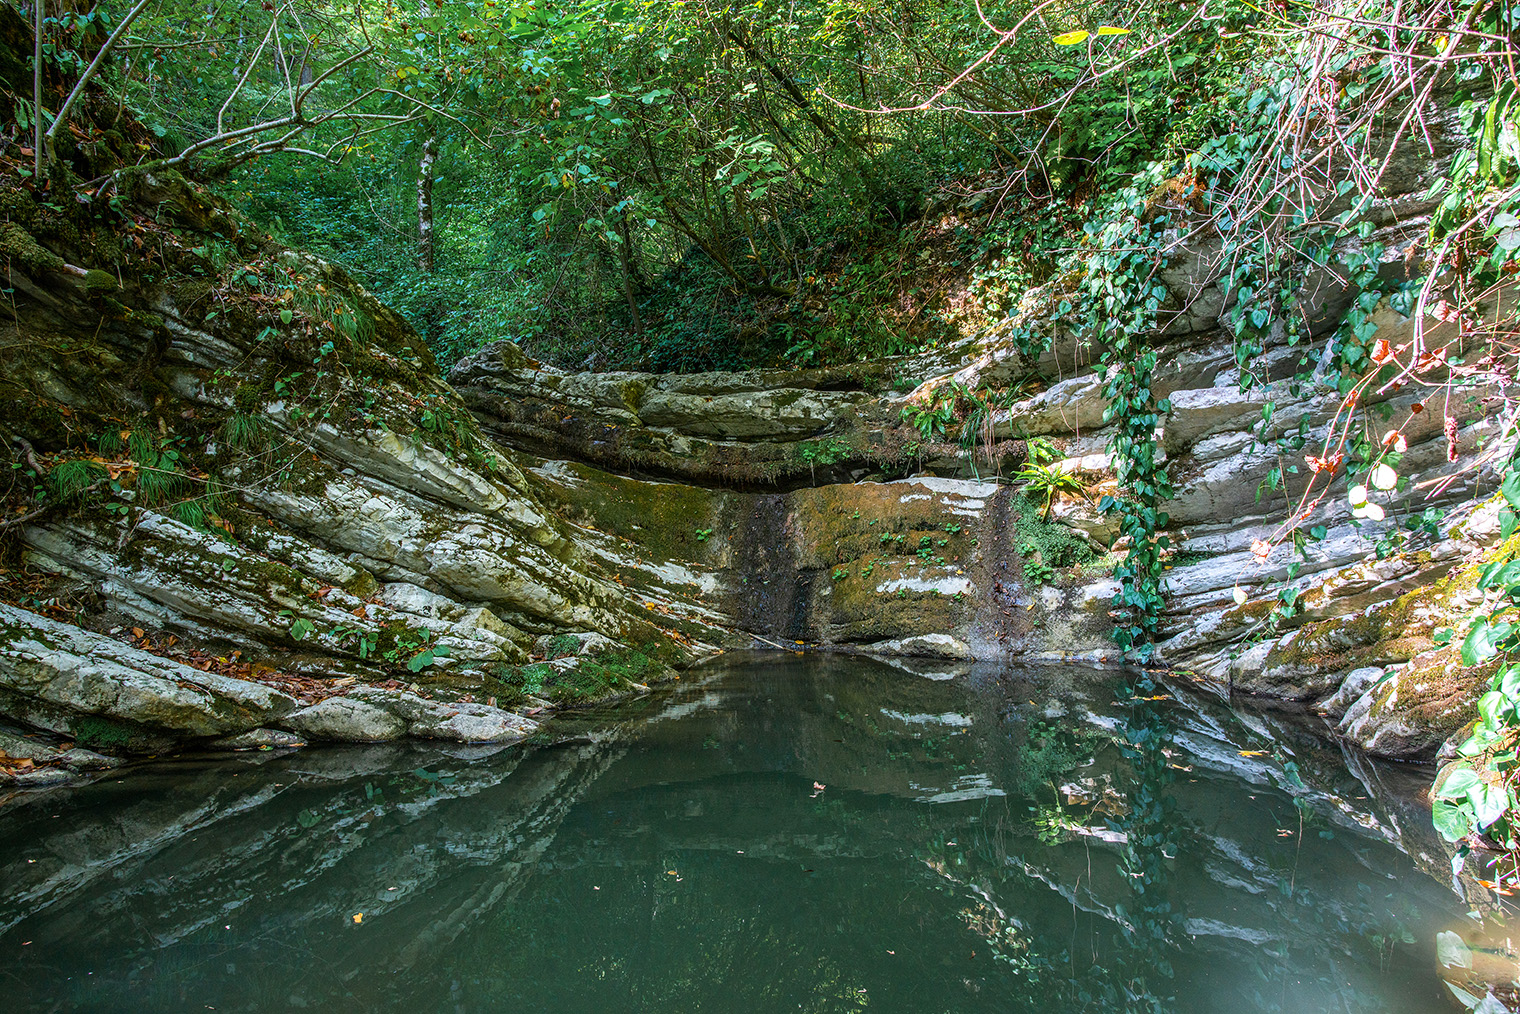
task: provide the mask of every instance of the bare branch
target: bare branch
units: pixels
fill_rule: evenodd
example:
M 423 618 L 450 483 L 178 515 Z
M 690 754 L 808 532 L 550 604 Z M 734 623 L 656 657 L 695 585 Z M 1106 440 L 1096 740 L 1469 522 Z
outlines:
M 286 8 L 281 6 L 271 18 L 269 29 L 249 59 L 247 66 L 232 91 L 218 111 L 216 128 L 218 133 L 224 132 L 224 117 L 227 110 L 243 88 L 257 63 L 278 27 L 279 16 Z
M 140 0 L 125 16 L 109 36 L 90 64 L 82 74 L 55 116 L 53 124 L 43 137 L 50 162 L 55 158 L 55 136 L 67 121 L 72 109 L 85 92 L 88 86 L 98 74 L 112 49 L 137 17 L 151 4 L 154 0 Z M 40 67 L 40 55 L 37 62 Z

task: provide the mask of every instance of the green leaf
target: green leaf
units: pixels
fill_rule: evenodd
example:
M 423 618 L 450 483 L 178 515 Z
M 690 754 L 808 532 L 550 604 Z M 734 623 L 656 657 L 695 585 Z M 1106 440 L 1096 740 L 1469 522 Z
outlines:
M 1113 26 L 1105 25 L 1099 27 L 1097 34 L 1100 36 L 1120 36 L 1130 34 L 1132 30 Z
M 423 651 L 411 659 L 408 664 L 408 670 L 414 673 L 419 672 L 434 661 L 435 650 L 429 649 Z
M 1447 842 L 1455 842 L 1466 836 L 1471 831 L 1471 818 L 1465 808 L 1443 800 L 1438 800 L 1432 806 L 1432 820 L 1436 829 Z
M 1496 653 L 1492 629 L 1485 620 L 1479 619 L 1464 640 L 1460 650 L 1463 665 L 1473 666 L 1485 661 Z
M 1505 695 L 1499 691 L 1489 691 L 1482 696 L 1477 703 L 1477 709 L 1480 716 L 1486 724 L 1493 728 L 1498 729 L 1502 726 L 1501 710 L 1508 703 Z
M 1500 486 L 1500 492 L 1512 508 L 1520 509 L 1520 471 L 1511 471 L 1509 475 L 1504 479 Z
M 289 325 L 293 322 L 293 312 L 289 308 L 280 310 L 280 317 L 282 324 Z
M 1465 798 L 1474 786 L 1481 784 L 1481 780 L 1475 771 L 1466 767 L 1459 767 L 1454 770 L 1434 788 L 1433 795 L 1439 799 L 1458 799 Z
M 1068 46 L 1080 44 L 1088 39 L 1091 33 L 1085 30 L 1075 30 L 1054 37 L 1052 40 L 1056 45 L 1063 46 Z
M 1513 664 L 1506 667 L 1501 674 L 1498 683 L 1498 692 L 1513 704 L 1520 704 L 1520 664 Z
M 1489 785 L 1485 783 L 1480 783 L 1469 791 L 1469 798 L 1474 805 L 1476 823 L 1479 828 L 1487 828 L 1503 816 L 1508 809 L 1509 803 L 1508 792 L 1502 787 Z

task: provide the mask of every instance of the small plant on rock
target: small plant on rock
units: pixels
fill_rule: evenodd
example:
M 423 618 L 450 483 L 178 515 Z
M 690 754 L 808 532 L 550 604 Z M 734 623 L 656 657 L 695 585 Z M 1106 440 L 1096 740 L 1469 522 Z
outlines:
M 1085 489 L 1077 478 L 1057 465 L 1046 465 L 1026 464 L 1015 477 L 1024 483 L 1025 494 L 1044 501 L 1042 519 L 1048 520 L 1056 495 L 1064 491 L 1085 496 Z

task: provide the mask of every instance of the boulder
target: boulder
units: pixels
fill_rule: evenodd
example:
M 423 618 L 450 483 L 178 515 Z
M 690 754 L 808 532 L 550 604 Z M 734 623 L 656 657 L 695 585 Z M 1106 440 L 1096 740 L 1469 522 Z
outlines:
M 1354 701 L 1339 722 L 1339 728 L 1348 738 L 1370 753 L 1403 759 L 1431 760 L 1449 738 L 1468 723 L 1494 669 L 1494 662 L 1474 670 L 1463 666 L 1457 649 L 1449 646 L 1420 654 L 1387 680 L 1370 688 Z
M 911 656 L 949 660 L 967 660 L 975 657 L 973 650 L 964 642 L 950 635 L 941 633 L 931 633 L 894 640 L 877 642 L 864 647 L 866 653 L 887 656 Z
M 1388 673 L 1383 667 L 1370 666 L 1354 669 L 1345 675 L 1335 693 L 1320 704 L 1320 708 L 1336 719 L 1342 718 L 1355 702 L 1365 694 Z
M 407 732 L 407 723 L 389 710 L 365 701 L 348 697 L 332 697 L 295 712 L 286 717 L 283 724 L 295 731 L 315 739 L 344 742 L 384 742 L 400 738 Z

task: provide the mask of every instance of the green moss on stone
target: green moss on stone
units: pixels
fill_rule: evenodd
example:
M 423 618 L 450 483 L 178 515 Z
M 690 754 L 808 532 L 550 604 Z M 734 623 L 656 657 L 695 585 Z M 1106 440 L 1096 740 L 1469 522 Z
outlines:
M 93 294 L 102 295 L 116 291 L 118 286 L 116 277 L 105 271 L 93 269 L 87 272 L 84 279 L 86 289 Z
M 28 271 L 47 270 L 61 270 L 65 264 L 63 258 L 42 247 L 33 236 L 15 222 L 0 223 L 0 259 L 12 260 Z
M 86 715 L 78 718 L 71 723 L 73 733 L 78 742 L 93 747 L 116 748 L 127 749 L 140 735 L 138 731 L 128 724 L 102 716 Z

